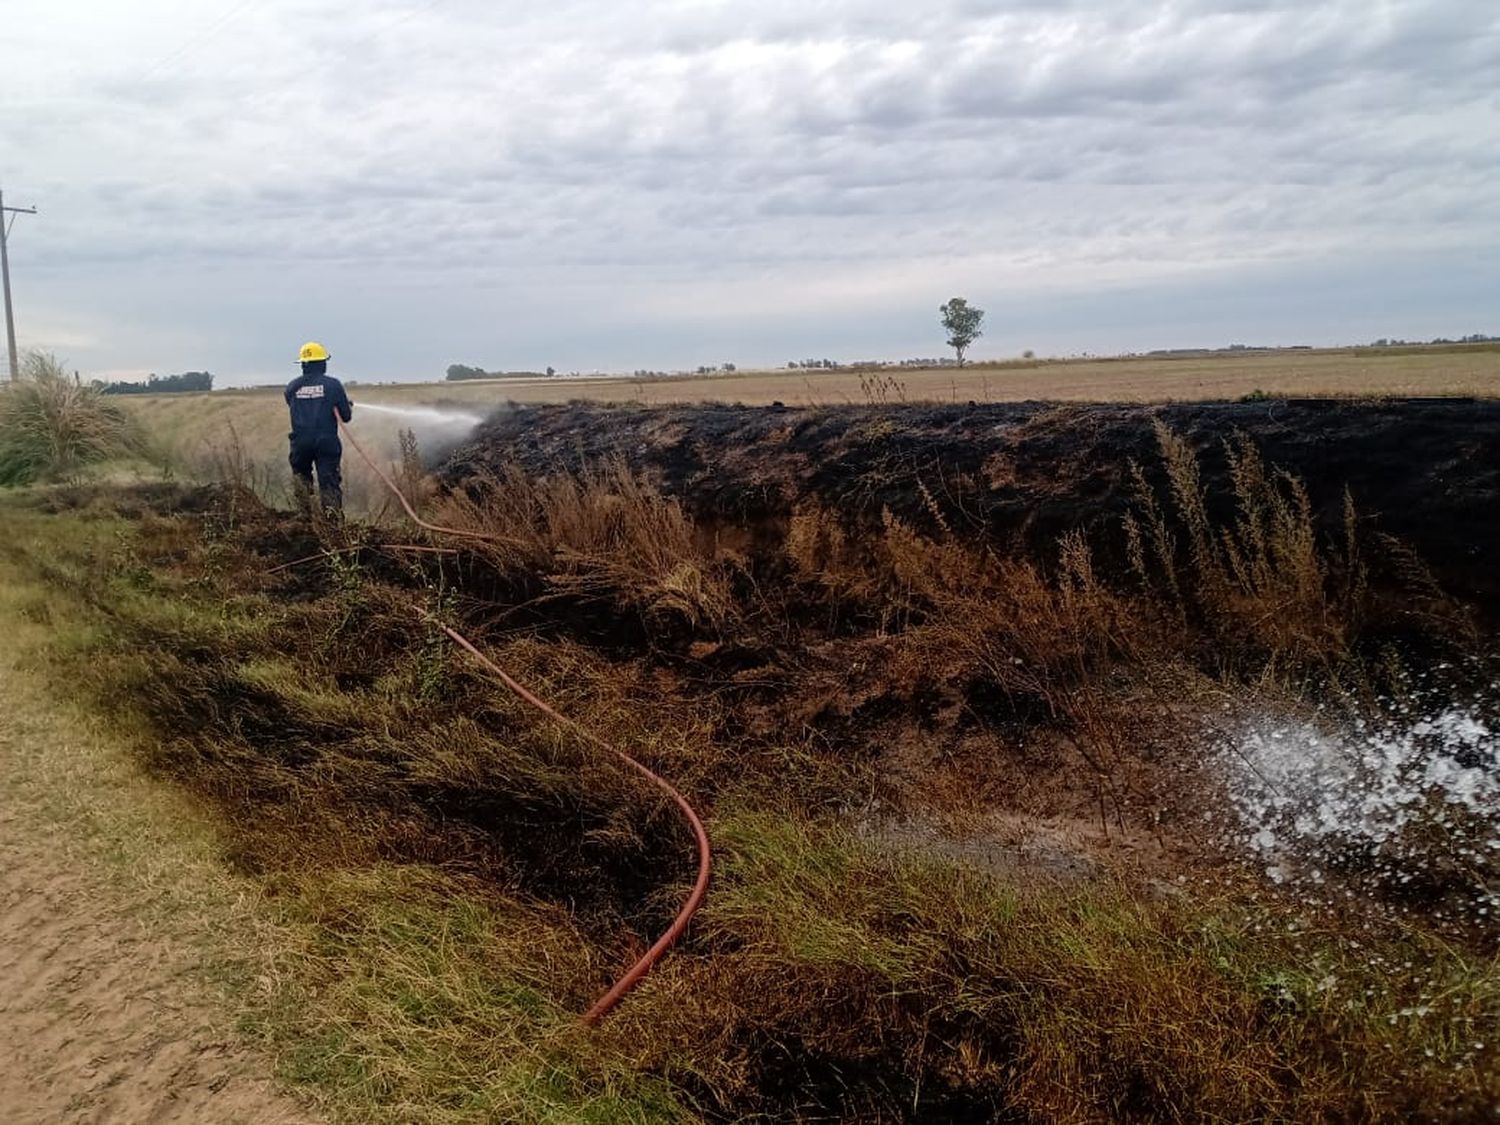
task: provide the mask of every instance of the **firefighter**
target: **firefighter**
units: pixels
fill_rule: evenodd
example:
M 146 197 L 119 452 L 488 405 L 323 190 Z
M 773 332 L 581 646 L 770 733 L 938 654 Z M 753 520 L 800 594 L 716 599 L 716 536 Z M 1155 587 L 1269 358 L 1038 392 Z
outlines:
M 299 502 L 305 507 L 310 504 L 315 467 L 321 505 L 327 512 L 342 513 L 341 464 L 342 449 L 336 417 L 348 423 L 352 416 L 351 404 L 340 381 L 325 374 L 330 354 L 319 342 L 307 342 L 300 350 L 301 374 L 287 385 L 285 397 L 290 413 L 290 462 Z

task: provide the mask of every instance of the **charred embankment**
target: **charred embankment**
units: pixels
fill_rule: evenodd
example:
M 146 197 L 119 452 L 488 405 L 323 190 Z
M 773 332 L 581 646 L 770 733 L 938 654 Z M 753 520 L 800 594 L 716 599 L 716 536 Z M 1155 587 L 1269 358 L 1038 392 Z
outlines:
M 442 475 L 449 485 L 516 463 L 530 473 L 555 473 L 616 457 L 655 481 L 701 521 L 730 529 L 752 529 L 762 521 L 783 521 L 801 504 L 814 501 L 868 528 L 878 528 L 885 510 L 923 532 L 936 532 L 943 521 L 964 537 L 989 538 L 1010 553 L 1046 558 L 1064 533 L 1081 528 L 1098 551 L 1120 561 L 1120 522 L 1137 500 L 1132 464 L 1159 481 L 1157 422 L 1179 435 L 1198 453 L 1209 518 L 1218 524 L 1232 518 L 1235 501 L 1228 450 L 1244 436 L 1266 461 L 1303 479 L 1317 524 L 1335 534 L 1344 519 L 1345 489 L 1365 530 L 1392 537 L 1420 557 L 1447 590 L 1476 606 L 1491 623 L 1500 612 L 1500 402 L 1468 400 L 1308 400 L 1155 406 L 1018 404 L 863 406 L 808 408 L 719 406 L 644 408 L 573 405 L 520 408 L 493 418 L 449 458 Z

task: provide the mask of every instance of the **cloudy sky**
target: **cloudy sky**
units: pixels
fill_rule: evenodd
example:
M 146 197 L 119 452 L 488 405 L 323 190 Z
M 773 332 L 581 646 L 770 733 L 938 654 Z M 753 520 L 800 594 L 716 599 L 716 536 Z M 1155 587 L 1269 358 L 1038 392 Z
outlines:
M 5 0 L 0 29 L 0 176 L 8 203 L 40 207 L 13 230 L 12 261 L 21 344 L 49 348 L 88 374 L 209 369 L 228 382 L 281 378 L 304 338 L 326 341 L 340 373 L 366 379 L 438 377 L 449 362 L 587 371 L 942 354 L 936 306 L 957 293 L 989 310 L 975 358 L 1259 342 L 1317 343 L 1500 331 L 1500 11 L 1494 0 L 924 0 L 18 0 Z

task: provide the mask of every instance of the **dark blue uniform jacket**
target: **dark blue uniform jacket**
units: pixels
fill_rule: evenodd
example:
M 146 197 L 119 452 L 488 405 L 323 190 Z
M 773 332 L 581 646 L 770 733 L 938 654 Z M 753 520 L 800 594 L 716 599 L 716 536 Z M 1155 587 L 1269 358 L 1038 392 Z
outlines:
M 314 444 L 319 438 L 338 437 L 338 431 L 334 416 L 334 410 L 346 423 L 352 419 L 352 408 L 344 388 L 338 379 L 325 375 L 300 375 L 287 386 L 284 395 L 290 411 L 292 432 L 291 439 L 294 444 Z

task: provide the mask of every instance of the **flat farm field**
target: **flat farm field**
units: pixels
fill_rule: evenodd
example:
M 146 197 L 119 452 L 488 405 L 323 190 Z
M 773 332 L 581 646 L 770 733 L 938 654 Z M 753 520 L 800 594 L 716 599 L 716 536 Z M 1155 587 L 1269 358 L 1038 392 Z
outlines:
M 1022 361 L 969 367 L 753 371 L 725 375 L 645 378 L 513 379 L 441 384 L 445 399 L 481 403 L 503 397 L 522 403 L 552 403 L 574 400 L 673 403 L 720 401 L 754 404 L 821 405 L 868 402 L 872 396 L 913 401 L 1027 401 L 1136 402 L 1234 399 L 1258 391 L 1277 397 L 1410 396 L 1492 396 L 1500 394 L 1500 348 L 1477 348 L 1290 350 L 1182 357 Z M 432 396 L 432 385 L 365 389 L 371 400 L 409 402 Z

